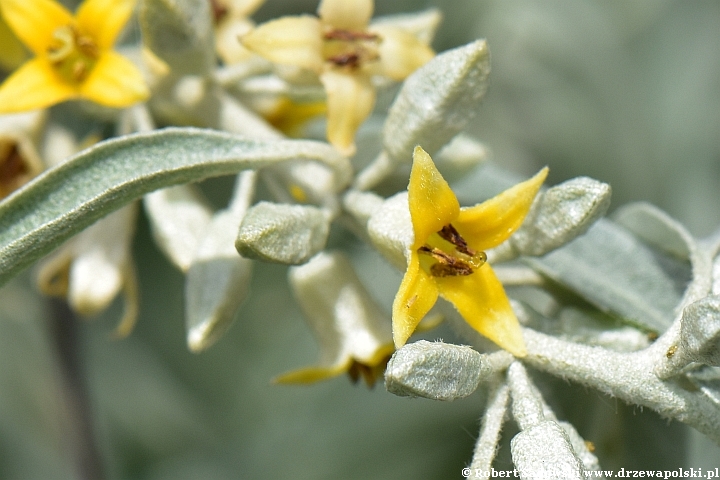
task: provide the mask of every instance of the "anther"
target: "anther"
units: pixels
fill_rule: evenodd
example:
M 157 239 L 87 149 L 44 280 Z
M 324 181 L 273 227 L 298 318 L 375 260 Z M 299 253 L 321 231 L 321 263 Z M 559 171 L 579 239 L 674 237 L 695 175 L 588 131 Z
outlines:
M 438 233 L 439 236 L 454 245 L 456 250 L 467 255 L 475 257 L 476 253 L 473 249 L 469 248 L 465 240 L 464 239 L 451 224 L 447 224 Z
M 430 247 L 425 245 L 418 248 L 418 253 L 426 254 L 432 256 L 438 263 L 433 264 L 430 268 L 430 272 L 432 276 L 440 277 L 453 276 L 466 276 L 473 273 L 473 267 L 468 263 L 461 259 L 448 254 L 438 248 Z

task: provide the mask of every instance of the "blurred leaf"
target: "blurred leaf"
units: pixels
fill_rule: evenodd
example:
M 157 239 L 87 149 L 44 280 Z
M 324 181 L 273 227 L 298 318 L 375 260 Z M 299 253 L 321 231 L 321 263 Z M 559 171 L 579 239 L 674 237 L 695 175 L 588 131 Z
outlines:
M 349 181 L 350 168 L 349 161 L 328 145 L 313 141 L 277 140 L 249 140 L 243 137 L 211 130 L 188 128 L 170 128 L 153 132 L 126 136 L 102 142 L 82 152 L 56 168 L 49 170 L 0 205 L 0 285 L 23 268 L 96 220 L 137 198 L 154 190 L 176 184 L 200 180 L 207 177 L 235 173 L 248 168 L 255 168 L 292 159 L 310 159 L 326 163 L 334 170 L 336 183 L 342 185 Z
M 139 19 L 144 43 L 160 58 L 167 63 L 175 74 L 198 75 L 207 75 L 215 65 L 214 36 L 210 3 L 204 0 L 146 0 L 141 3 Z
M 533 268 L 580 295 L 603 311 L 617 314 L 630 323 L 655 332 L 664 332 L 672 322 L 675 307 L 679 304 L 686 285 L 690 278 L 690 265 L 666 254 L 650 248 L 626 230 L 610 221 L 601 219 L 583 236 L 544 257 L 525 259 Z

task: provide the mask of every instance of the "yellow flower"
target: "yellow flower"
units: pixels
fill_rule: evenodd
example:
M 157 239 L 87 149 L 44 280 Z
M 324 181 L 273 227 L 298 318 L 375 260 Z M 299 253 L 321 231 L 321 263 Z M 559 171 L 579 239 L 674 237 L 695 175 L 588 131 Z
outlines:
M 210 0 L 215 27 L 216 51 L 225 64 L 234 64 L 247 59 L 252 55 L 237 39 L 249 32 L 255 26 L 248 17 L 262 5 L 265 0 Z
M 470 207 L 460 208 L 457 198 L 436 168 L 430 156 L 420 147 L 415 148 L 408 190 L 408 200 L 414 235 L 414 241 L 409 252 L 408 267 L 393 304 L 393 336 L 397 347 L 402 346 L 440 296 L 452 303 L 464 319 L 471 327 L 503 348 L 517 356 L 524 356 L 526 351 L 519 324 L 502 285 L 487 262 L 484 251 L 497 246 L 507 239 L 520 227 L 547 173 L 546 167 L 533 177 L 480 204 Z
M 16 112 L 46 107 L 69 99 L 84 98 L 108 107 L 125 107 L 147 98 L 149 94 L 141 73 L 130 61 L 111 50 L 116 38 L 132 13 L 135 0 L 86 0 L 79 8 L 74 17 L 61 5 L 52 0 L 0 0 L 0 7 L 5 20 L 15 33 L 36 56 L 24 64 L 0 85 L 0 112 Z
M 285 17 L 263 24 L 241 39 L 247 48 L 276 63 L 309 69 L 317 74 L 326 91 L 328 107 L 327 137 L 330 142 L 345 154 L 352 155 L 355 149 L 354 136 L 360 125 L 371 113 L 375 102 L 375 89 L 371 82 L 372 75 L 380 75 L 395 80 L 401 80 L 435 56 L 431 48 L 407 31 L 387 25 L 369 25 L 374 6 L 373 0 L 322 0 L 318 9 L 319 18 L 311 16 Z

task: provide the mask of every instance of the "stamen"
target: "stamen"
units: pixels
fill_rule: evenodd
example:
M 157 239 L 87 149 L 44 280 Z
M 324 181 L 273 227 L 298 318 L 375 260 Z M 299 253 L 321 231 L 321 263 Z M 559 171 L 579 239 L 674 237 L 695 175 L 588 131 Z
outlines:
M 47 49 L 48 60 L 52 63 L 58 73 L 66 80 L 75 83 L 80 83 L 86 78 L 94 66 L 99 56 L 98 48 L 93 39 L 80 33 L 74 25 L 67 25 L 56 29 L 53 33 L 53 42 Z
M 373 388 L 377 380 L 384 375 L 388 363 L 392 355 L 388 355 L 381 360 L 376 366 L 371 366 L 360 362 L 356 360 L 353 360 L 347 372 L 353 384 L 356 384 L 361 377 L 363 378 L 368 388 Z
M 348 42 L 352 42 L 360 40 L 371 41 L 379 40 L 379 35 L 368 32 L 354 31 L 339 29 L 334 29 L 324 33 L 324 39 L 329 40 L 336 40 Z
M 342 54 L 329 57 L 328 60 L 333 63 L 337 66 L 347 66 L 351 68 L 357 68 L 360 63 L 360 54 L 353 52 L 351 53 Z
M 361 67 L 364 63 L 374 61 L 380 58 L 376 48 L 381 39 L 377 34 L 363 31 L 355 31 L 340 29 L 332 29 L 327 31 L 323 34 L 324 44 L 324 58 L 336 66 L 354 69 Z
M 439 277 L 454 276 L 466 276 L 471 274 L 477 269 L 481 267 L 487 260 L 487 255 L 481 251 L 476 251 L 468 246 L 464 239 L 451 224 L 444 226 L 441 230 L 437 232 L 438 236 L 454 246 L 453 250 L 447 252 L 440 248 L 427 245 L 423 245 L 418 249 L 418 253 L 429 255 L 434 258 L 437 262 L 429 267 L 429 273 L 433 276 Z
M 472 274 L 474 270 L 471 265 L 461 259 L 448 254 L 438 248 L 430 247 L 425 245 L 418 248 L 418 253 L 428 254 L 439 262 L 430 267 L 430 274 L 437 277 L 456 276 L 466 276 Z
M 447 224 L 438 233 L 439 236 L 454 245 L 456 250 L 467 255 L 471 256 L 475 256 L 476 252 L 472 249 L 470 249 L 464 239 L 451 224 Z

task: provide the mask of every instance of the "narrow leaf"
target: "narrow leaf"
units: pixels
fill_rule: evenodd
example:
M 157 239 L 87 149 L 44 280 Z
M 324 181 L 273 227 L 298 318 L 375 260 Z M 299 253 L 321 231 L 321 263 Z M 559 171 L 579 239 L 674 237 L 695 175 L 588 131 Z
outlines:
M 56 168 L 47 171 L 0 205 L 0 286 L 25 267 L 100 218 L 141 196 L 154 190 L 177 184 L 197 181 L 208 177 L 231 174 L 250 168 L 257 168 L 293 159 L 305 159 L 323 162 L 333 169 L 338 185 L 347 185 L 351 172 L 349 162 L 330 146 L 319 142 L 288 140 L 250 140 L 236 135 L 210 130 L 190 128 L 169 128 L 148 133 L 131 135 L 102 142 L 82 152 Z

